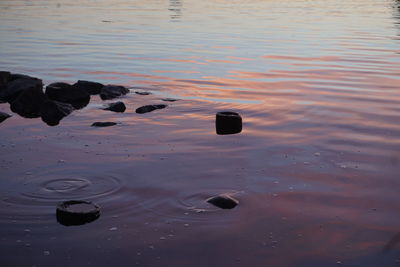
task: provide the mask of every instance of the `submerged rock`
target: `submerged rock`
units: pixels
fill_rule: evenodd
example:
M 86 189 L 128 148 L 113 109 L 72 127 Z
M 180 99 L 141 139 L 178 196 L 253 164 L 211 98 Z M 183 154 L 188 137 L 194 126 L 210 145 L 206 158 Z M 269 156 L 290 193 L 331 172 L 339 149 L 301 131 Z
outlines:
M 101 89 L 100 94 L 101 99 L 104 100 L 112 99 L 126 94 L 129 93 L 129 89 L 125 88 L 127 87 L 116 85 L 106 85 Z
M 90 100 L 90 96 L 88 92 L 81 88 L 75 87 L 67 83 L 58 82 L 50 84 L 46 88 L 46 94 L 50 100 L 54 100 L 60 102 L 71 104 L 75 109 L 80 109 L 84 107 L 88 104 Z
M 228 195 L 221 195 L 213 197 L 212 197 L 207 200 L 207 202 L 212 204 L 217 207 L 224 209 L 231 209 L 235 207 L 239 204 L 239 201 Z
M 42 120 L 47 124 L 50 126 L 54 126 L 58 125 L 61 120 L 68 115 L 73 111 L 73 106 L 67 103 L 64 103 L 56 101 L 45 101 L 41 107 L 41 112 L 40 110 Z
M 153 93 L 149 92 L 139 91 L 135 91 L 136 94 L 145 96 L 146 95 L 150 95 Z
M 161 99 L 162 101 L 169 102 L 173 102 L 178 101 L 178 99 L 170 98 L 165 98 Z
M 163 109 L 167 107 L 167 105 L 161 104 L 157 105 L 148 105 L 140 107 L 136 109 L 136 113 L 141 114 L 146 113 L 159 109 Z
M 240 115 L 238 114 L 239 113 L 226 111 L 227 112 L 218 112 L 216 115 L 216 133 L 219 135 L 224 135 L 240 133 L 242 130 L 242 119 Z
M 101 90 L 104 86 L 103 84 L 96 82 L 80 80 L 73 85 L 73 86 L 77 88 L 82 89 L 89 93 L 91 95 L 93 95 L 100 94 Z
M 10 108 L 13 112 L 18 114 L 23 117 L 30 118 L 35 118 L 40 116 L 41 107 L 44 102 L 47 98 L 43 92 L 41 87 L 33 87 L 28 89 L 27 89 L 20 93 L 16 99 L 11 103 Z
M 90 126 L 95 127 L 107 127 L 116 125 L 118 123 L 112 122 L 95 122 Z
M 67 226 L 78 225 L 82 225 L 93 221 L 100 217 L 100 207 L 92 202 L 86 201 L 82 201 L 73 200 L 67 201 L 62 203 L 57 206 L 56 213 L 56 217 L 58 222 L 63 225 Z
M 10 117 L 12 116 L 4 112 L 2 112 L 0 110 L 0 123 L 4 121 Z
M 126 109 L 126 107 L 124 103 L 120 101 L 119 102 L 111 103 L 107 106 L 109 107 L 104 108 L 104 110 L 108 110 L 116 112 L 124 112 Z
M 9 80 L 10 79 L 5 87 L 4 86 L 2 90 L 0 90 L 0 99 L 1 101 L 5 101 L 9 103 L 13 102 L 20 94 L 26 90 L 31 89 L 33 89 L 42 90 L 43 86 L 42 80 L 24 75 L 21 75 L 21 78 L 16 79 L 12 80 L 12 73 L 9 77 Z

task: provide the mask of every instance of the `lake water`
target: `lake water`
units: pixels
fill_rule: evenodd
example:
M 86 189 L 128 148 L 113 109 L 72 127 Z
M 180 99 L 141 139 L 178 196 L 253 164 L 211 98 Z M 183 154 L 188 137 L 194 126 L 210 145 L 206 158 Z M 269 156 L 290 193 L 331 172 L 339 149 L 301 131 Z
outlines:
M 160 1 L 156 0 L 4 1 L 0 2 L 0 69 L 40 77 L 46 84 L 57 81 L 72 82 L 82 79 L 129 86 L 133 92 L 122 98 L 128 110 L 121 114 L 100 110 L 104 102 L 94 95 L 86 108 L 74 112 L 55 127 L 49 127 L 39 119 L 24 119 L 15 114 L 0 125 L 0 266 L 330 266 L 399 266 L 400 259 L 400 1 L 390 0 L 231 0 L 180 0 Z M 56 207 L 62 200 L 90 200 L 101 206 L 101 217 L 95 221 L 81 226 L 64 226 L 56 222 Z M 221 136 L 215 133 L 215 113 L 224 109 L 242 114 L 243 130 L 240 134 Z M 232 210 L 220 210 L 204 201 L 217 194 L 229 194 L 241 202 Z M 135 114 L 135 108 L 148 104 L 161 104 L 164 97 L 180 98 L 164 109 L 145 114 Z M 95 121 L 116 121 L 118 125 L 106 128 L 89 127 Z M 0 111 L 11 113 L 8 104 L 0 104 Z M 135 90 L 152 92 L 149 96 L 136 95 Z

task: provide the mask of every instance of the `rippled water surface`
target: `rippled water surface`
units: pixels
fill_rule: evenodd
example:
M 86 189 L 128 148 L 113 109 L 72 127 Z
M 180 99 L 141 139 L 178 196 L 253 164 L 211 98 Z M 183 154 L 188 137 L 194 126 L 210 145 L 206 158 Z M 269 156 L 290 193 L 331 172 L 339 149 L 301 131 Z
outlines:
M 45 84 L 57 81 L 74 82 L 79 79 L 126 85 L 132 92 L 121 99 L 127 106 L 127 112 L 119 114 L 99 109 L 106 104 L 94 95 L 86 108 L 74 112 L 55 127 L 46 126 L 40 119 L 24 119 L 15 114 L 0 125 L 0 266 L 354 266 L 399 266 L 400 255 L 400 2 L 393 0 L 241 0 L 211 0 L 129 1 L 115 0 L 53 1 L 49 0 L 27 1 L 0 1 L 0 69 L 42 78 Z M 92 201 L 102 207 L 99 220 L 80 226 L 64 226 L 56 222 L 56 205 L 62 201 L 75 199 Z M 223 110 L 239 112 L 244 120 L 241 134 L 221 136 L 215 133 L 215 113 Z M 241 202 L 233 210 L 221 210 L 204 201 L 217 194 L 229 194 Z M 161 104 L 164 97 L 180 99 L 164 109 L 145 114 L 135 114 L 135 108 L 148 104 Z M 89 127 L 95 121 L 116 121 L 116 126 L 105 128 Z M 8 104 L 0 104 L 0 111 L 11 113 Z M 152 95 L 137 95 L 135 91 L 151 91 Z

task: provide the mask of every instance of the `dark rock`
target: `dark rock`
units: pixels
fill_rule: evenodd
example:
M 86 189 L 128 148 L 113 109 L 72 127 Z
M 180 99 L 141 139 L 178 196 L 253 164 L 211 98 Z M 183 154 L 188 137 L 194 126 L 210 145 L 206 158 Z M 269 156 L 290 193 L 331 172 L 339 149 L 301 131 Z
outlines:
M 92 202 L 86 201 L 82 201 L 73 200 L 67 201 L 62 203 L 57 206 L 56 213 L 56 217 L 58 222 L 63 225 L 67 226 L 78 225 L 82 225 L 93 221 L 100 217 L 100 207 Z
M 140 107 L 136 109 L 136 113 L 141 114 L 150 112 L 158 109 L 162 109 L 167 107 L 167 105 L 161 104 L 157 105 L 148 105 Z
M 73 86 L 77 88 L 83 89 L 91 95 L 101 94 L 100 93 L 101 89 L 105 86 L 104 85 L 100 83 L 96 82 L 86 81 L 82 80 L 78 80 Z
M 104 108 L 104 110 L 108 110 L 116 112 L 124 112 L 126 109 L 126 107 L 124 103 L 120 101 L 119 102 L 111 103 L 109 104 L 107 108 Z
M 16 99 L 11 103 L 10 108 L 13 112 L 18 114 L 23 117 L 30 118 L 35 118 L 40 116 L 41 107 L 44 102 L 47 98 L 43 92 L 41 87 L 32 87 L 21 92 Z
M 136 91 L 135 93 L 139 95 L 143 95 L 143 96 L 147 95 L 151 95 L 151 92 Z
M 10 79 L 10 72 L 2 71 L 0 71 L 0 95 L 3 90 L 6 90 L 7 84 Z M 0 98 L 0 103 L 2 103 L 6 102 L 5 100 L 1 100 Z
M 41 80 L 39 79 L 27 76 L 25 76 L 29 78 L 23 78 L 12 80 L 7 83 L 6 88 L 3 88 L 3 90 L 0 90 L 0 100 L 9 102 L 10 103 L 14 101 L 23 91 L 30 89 L 35 89 L 42 90 L 43 85 Z
M 237 113 L 233 112 L 218 112 L 216 115 L 216 133 L 219 135 L 224 135 L 240 133 L 242 130 L 242 120 L 241 116 Z
M 129 89 L 125 88 L 127 87 L 116 85 L 106 85 L 101 89 L 100 96 L 102 100 L 106 100 L 115 98 L 126 94 L 129 93 Z
M 228 195 L 220 195 L 208 199 L 207 202 L 212 204 L 217 207 L 224 209 L 231 209 L 235 207 L 239 204 L 239 201 L 235 199 Z
M 11 75 L 10 73 L 9 81 L 12 81 L 20 79 L 37 79 L 37 78 L 27 75 L 22 74 L 18 74 L 12 73 Z
M 90 126 L 95 127 L 107 127 L 116 125 L 118 123 L 112 122 L 95 122 Z
M 10 117 L 12 116 L 8 114 L 0 111 L 0 123 L 4 121 Z
M 88 92 L 81 88 L 75 87 L 67 83 L 58 82 L 50 84 L 46 88 L 46 94 L 49 99 L 61 102 L 70 104 L 76 109 L 80 109 L 84 107 L 88 104 L 90 100 L 90 96 Z
M 70 114 L 73 110 L 73 106 L 67 103 L 64 103 L 56 101 L 48 101 L 50 100 L 46 101 L 42 104 L 40 114 L 41 112 L 41 117 L 44 122 L 50 126 L 53 126 L 58 125 L 61 120 L 66 116 Z
M 179 100 L 177 99 L 169 98 L 160 99 L 163 101 L 168 102 L 174 102 Z

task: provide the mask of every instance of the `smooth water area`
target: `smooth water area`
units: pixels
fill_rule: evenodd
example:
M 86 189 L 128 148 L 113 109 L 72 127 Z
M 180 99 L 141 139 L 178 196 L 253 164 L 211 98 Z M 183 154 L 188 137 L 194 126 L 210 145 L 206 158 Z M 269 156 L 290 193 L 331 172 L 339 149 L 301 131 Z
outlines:
M 59 1 L 44 0 L 24 1 L 0 1 L 0 69 L 40 77 L 46 84 L 57 81 L 72 82 L 81 79 L 129 86 L 133 92 L 120 99 L 128 108 L 123 114 L 100 110 L 105 103 L 94 95 L 86 108 L 74 112 L 54 127 L 47 126 L 39 119 L 24 119 L 15 114 L 0 125 L 0 266 L 398 266 L 400 259 L 400 90 L 400 1 L 390 0 L 232 0 L 113 1 L 109 0 Z M 65 200 L 88 200 L 101 206 L 101 216 L 96 221 L 80 226 L 64 226 L 56 223 L 56 205 Z M 215 114 L 220 111 L 239 112 L 243 119 L 243 131 L 239 134 L 222 136 L 215 134 Z M 239 205 L 231 210 L 222 210 L 206 202 L 208 198 L 219 194 L 228 194 L 239 200 Z M 135 109 L 146 104 L 168 104 L 167 108 L 137 115 Z M 89 127 L 94 121 L 116 121 L 117 126 L 102 128 Z M 8 104 L 0 104 L 0 111 L 11 113 Z M 164 97 L 178 98 L 176 102 L 161 102 Z M 152 95 L 136 95 L 135 91 L 151 91 Z

